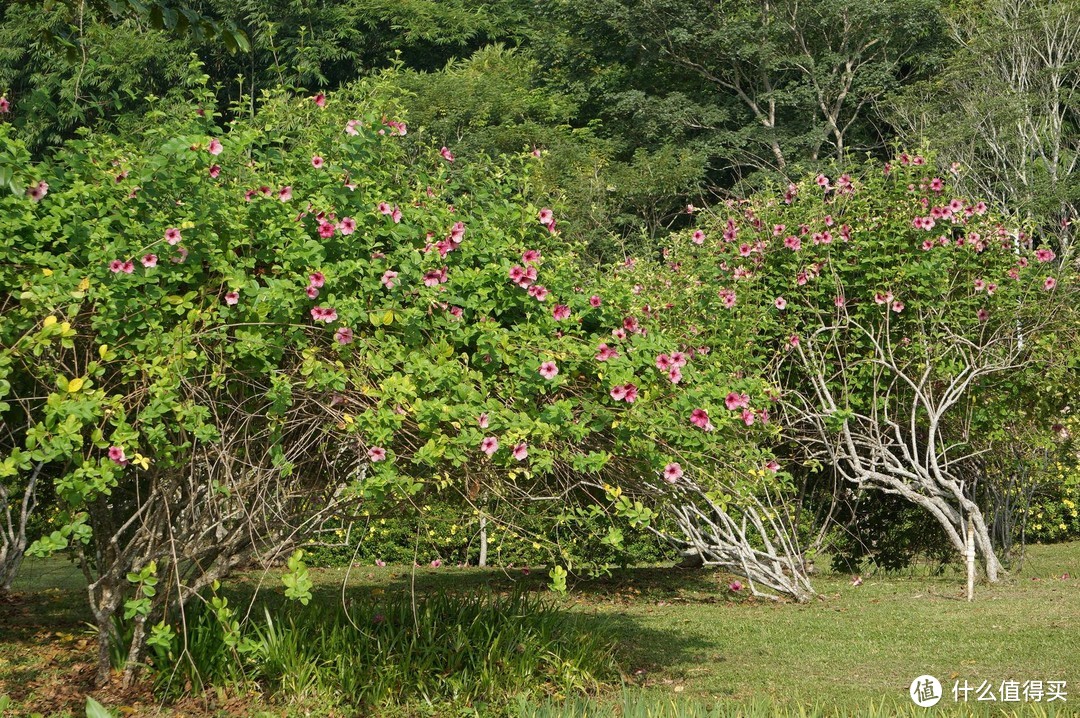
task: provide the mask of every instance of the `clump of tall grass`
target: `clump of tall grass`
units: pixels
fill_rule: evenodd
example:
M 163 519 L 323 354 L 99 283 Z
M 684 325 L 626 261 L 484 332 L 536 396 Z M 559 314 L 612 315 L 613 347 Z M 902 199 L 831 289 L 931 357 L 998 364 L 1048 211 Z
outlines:
M 304 701 L 314 699 L 352 707 L 421 703 L 508 705 L 515 697 L 529 696 L 537 702 L 550 695 L 589 694 L 619 677 L 612 653 L 613 641 L 585 628 L 583 617 L 568 615 L 538 595 L 521 592 L 504 595 L 489 593 L 456 594 L 444 593 L 412 597 L 408 594 L 356 599 L 347 604 L 298 606 L 291 604 L 267 610 L 241 628 L 242 639 L 227 641 L 213 625 L 214 615 L 207 612 L 189 621 L 188 651 L 178 662 L 174 653 L 157 671 L 157 685 L 190 686 L 199 689 L 226 684 L 257 685 L 276 699 Z

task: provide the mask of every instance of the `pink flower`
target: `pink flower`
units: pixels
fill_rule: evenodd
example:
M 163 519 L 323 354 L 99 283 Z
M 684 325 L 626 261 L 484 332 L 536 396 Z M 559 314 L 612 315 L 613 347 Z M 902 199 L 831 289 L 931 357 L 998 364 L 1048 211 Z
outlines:
M 312 318 L 316 321 L 321 321 L 328 324 L 338 319 L 337 311 L 332 308 L 326 307 L 312 307 L 310 311 Z
M 893 296 L 891 292 L 876 292 L 874 296 L 875 303 L 882 305 L 890 303 L 893 299 Z
M 544 378 L 550 381 L 559 373 L 556 363 L 551 361 L 542 362 L 537 372 Z
M 389 204 L 385 202 L 380 202 L 378 205 L 378 210 L 381 214 L 388 215 L 393 214 L 393 207 Z
M 1048 291 L 1052 290 L 1056 287 L 1057 283 L 1056 279 L 1052 277 L 1047 277 L 1044 281 L 1042 286 L 1044 290 Z
M 522 261 L 527 264 L 533 264 L 541 259 L 541 253 L 537 250 L 526 250 L 522 255 Z
M 1041 263 L 1046 263 L 1052 261 L 1056 255 L 1051 249 L 1043 248 L 1039 248 L 1035 253 L 1036 260 Z
M 905 307 L 904 303 L 901 300 L 897 299 L 892 302 L 891 307 L 892 311 L 896 313 L 901 313 Z
M 440 155 L 447 161 L 452 163 L 454 161 L 454 157 L 450 150 L 444 146 L 440 150 Z
M 982 291 L 985 289 L 986 285 L 985 281 L 982 279 L 975 279 L 974 282 L 974 287 L 975 291 Z
M 976 316 L 980 322 L 986 322 L 989 318 L 989 314 L 988 310 L 984 308 L 981 308 L 977 311 Z
M 838 308 L 844 307 L 846 302 L 844 295 L 839 295 L 834 298 L 834 306 Z
M 133 261 L 128 260 L 128 261 L 123 262 L 121 269 L 122 272 L 126 274 L 132 274 L 134 270 L 134 265 Z
M 4 96 L 0 96 L 0 114 L 4 114 L 10 112 L 10 101 Z
M 123 261 L 117 259 L 113 260 L 109 263 L 109 268 L 111 272 L 116 273 L 122 272 L 123 268 Z
M 311 163 L 314 168 L 319 169 L 323 167 L 325 163 L 324 158 L 318 155 L 314 155 L 311 159 Z
M 774 306 L 779 310 L 785 310 L 787 303 L 784 297 L 781 296 L 776 298 L 774 302 Z
M 231 291 L 226 293 L 224 298 L 227 305 L 232 306 L 236 305 L 239 300 L 239 291 Z
M 374 563 L 378 567 L 384 567 L 386 566 L 386 562 L 384 560 L 380 559 L 376 559 Z
M 627 334 L 625 329 L 620 327 L 612 330 L 611 334 L 615 339 L 622 340 L 626 338 Z
M 323 238 L 329 238 L 333 236 L 337 229 L 337 227 L 331 222 L 324 220 L 320 222 L 318 229 L 318 234 Z
M 596 295 L 592 295 L 589 300 L 590 306 L 596 308 L 601 306 L 602 301 L 600 297 Z
M 821 187 L 828 189 L 830 186 L 830 181 L 828 177 L 820 173 L 816 178 L 816 183 Z
M 385 448 L 376 446 L 369 449 L 368 454 L 370 461 L 375 462 L 380 462 L 386 460 L 387 454 Z
M 673 364 L 670 356 L 665 353 L 660 353 L 655 360 L 655 365 L 659 370 L 667 371 L 673 367 Z
M 609 393 L 612 398 L 617 401 L 621 401 L 625 399 L 626 395 L 626 385 L 616 385 L 612 387 Z
M 484 438 L 481 443 L 481 450 L 490 458 L 498 449 L 499 445 L 496 437 L 489 436 Z
M 539 223 L 545 226 L 549 226 L 554 223 L 553 211 L 548 208 L 544 208 L 539 211 L 538 216 Z
M 624 399 L 627 403 L 631 403 L 635 402 L 638 396 L 638 389 L 633 383 L 627 383 L 624 387 Z
M 335 333 L 334 337 L 337 342 L 342 345 L 348 345 L 354 341 L 354 335 L 353 330 L 347 327 L 339 327 Z
M 521 442 L 512 449 L 512 457 L 518 461 L 523 461 L 528 455 L 528 450 L 526 442 Z
M 725 404 L 728 410 L 733 410 L 741 408 L 748 408 L 750 400 L 749 396 L 745 394 L 741 394 L 734 392 L 730 392 L 725 399 Z
M 733 592 L 740 592 L 743 588 L 743 584 L 739 581 L 736 580 L 729 583 L 729 589 Z
M 599 361 L 605 361 L 617 357 L 618 355 L 617 351 L 608 346 L 606 343 L 601 343 L 598 347 L 598 352 L 595 358 Z
M 210 142 L 208 148 L 208 152 L 212 155 L 216 156 L 222 153 L 223 147 L 219 140 L 213 137 Z
M 311 98 L 317 106 L 321 108 L 325 107 L 326 103 L 326 97 L 323 93 L 319 93 Z
M 215 164 L 209 168 L 209 174 L 211 178 L 215 179 L 219 177 L 222 168 L 219 165 Z
M 397 272 L 390 270 L 386 270 L 383 274 L 380 281 L 382 285 L 389 289 L 395 286 L 395 280 L 398 276 Z
M 705 233 L 700 229 L 694 231 L 691 237 L 692 241 L 696 244 L 701 245 L 704 243 L 705 237 Z
M 714 428 L 709 419 L 707 412 L 701 408 L 696 408 L 691 413 L 690 420 L 692 424 L 706 431 L 712 431 Z
M 49 185 L 43 181 L 39 181 L 38 184 L 30 187 L 26 191 L 27 196 L 33 201 L 37 202 L 44 198 L 48 193 Z
M 685 353 L 677 351 L 671 354 L 671 361 L 673 366 L 677 368 L 685 366 L 688 360 L 687 356 Z
M 141 260 L 142 265 L 146 268 L 153 268 L 157 266 L 158 259 L 157 255 L 151 253 L 143 256 Z
M 936 177 L 929 182 L 929 187 L 932 191 L 936 193 L 940 193 L 944 188 L 944 181 L 940 178 Z
M 171 262 L 179 264 L 184 262 L 188 256 L 189 252 L 186 248 L 182 246 L 178 246 L 177 249 L 178 255 L 170 258 Z
M 780 465 L 774 460 L 770 460 L 765 464 L 765 468 L 770 471 L 774 473 L 779 471 Z
M 789 249 L 793 251 L 798 251 L 801 247 L 801 241 L 799 237 L 792 235 L 785 238 L 784 242 L 784 246 Z
M 682 377 L 681 371 L 679 367 L 673 366 L 668 371 L 668 377 L 672 384 L 677 384 L 681 381 Z
M 307 298 L 314 299 L 318 297 L 320 293 L 319 289 L 314 286 L 310 285 L 305 290 Z
M 122 447 L 113 445 L 108 450 L 108 458 L 114 462 L 121 465 L 127 465 L 127 460 L 124 449 Z
M 323 287 L 325 283 L 325 276 L 322 272 L 316 271 L 308 275 L 309 279 L 310 285 L 314 287 L 319 288 Z
M 749 409 L 744 409 L 741 413 L 741 418 L 746 426 L 750 426 L 754 424 L 755 419 L 755 415 L 753 411 Z
M 528 292 L 529 296 L 536 298 L 539 301 L 544 301 L 548 295 L 548 291 L 543 285 L 534 285 L 529 287 Z
M 568 306 L 559 304 L 553 308 L 552 314 L 555 319 L 560 321 L 569 318 L 571 312 Z
M 432 561 L 431 561 L 430 565 L 432 568 L 436 568 L 441 567 L 442 564 L 441 559 L 436 559 Z
M 343 235 L 351 235 L 356 229 L 356 223 L 354 219 L 350 217 L 343 217 L 338 224 L 338 228 Z
M 177 245 L 182 239 L 179 229 L 175 228 L 170 228 L 165 231 L 164 238 L 169 245 Z
M 482 428 L 487 428 L 489 424 L 489 419 L 488 415 L 485 411 L 478 416 L 478 425 Z
M 685 475 L 679 463 L 673 462 L 666 465 L 663 471 L 664 480 L 673 484 Z
M 347 122 L 345 130 L 348 135 L 355 136 L 359 134 L 358 128 L 361 124 L 359 120 L 355 119 L 352 119 Z

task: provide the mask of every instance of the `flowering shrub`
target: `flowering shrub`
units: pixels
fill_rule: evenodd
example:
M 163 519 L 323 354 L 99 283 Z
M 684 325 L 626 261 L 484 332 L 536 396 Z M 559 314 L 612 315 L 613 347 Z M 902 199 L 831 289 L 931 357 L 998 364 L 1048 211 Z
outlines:
M 902 155 L 896 163 L 838 177 L 817 176 L 779 192 L 728 205 L 719 215 L 703 217 L 694 231 L 678 236 L 664 252 L 668 271 L 642 275 L 661 306 L 679 309 L 669 313 L 673 320 L 708 343 L 723 332 L 754 348 L 748 370 L 772 378 L 783 422 L 784 451 L 808 468 L 822 465 L 859 487 L 885 489 L 925 508 L 940 522 L 955 549 L 963 548 L 962 522 L 969 514 L 975 521 L 978 547 L 992 581 L 999 567 L 976 499 L 979 454 L 988 442 L 1015 440 L 1010 434 L 1017 409 L 1052 418 L 1061 410 L 1062 393 L 1036 391 L 1064 374 L 1066 355 L 1058 344 L 1074 324 L 1070 314 L 1071 278 L 1061 279 L 1054 249 L 1009 226 L 982 202 L 950 194 L 949 185 L 924 158 Z M 763 418 L 743 409 L 747 423 Z
M 640 526 L 648 526 L 654 512 L 613 485 L 615 476 L 665 486 L 693 478 L 677 458 L 687 452 L 718 462 L 731 435 L 751 431 L 739 417 L 755 384 L 731 380 L 724 352 L 695 351 L 638 309 L 630 284 L 620 271 L 590 271 L 561 240 L 557 217 L 528 198 L 532 155 L 500 162 L 437 151 L 407 156 L 397 140 L 409 131 L 377 84 L 319 98 L 268 96 L 257 116 L 218 128 L 208 99 L 149 112 L 147 132 L 129 142 L 102 135 L 75 140 L 49 164 L 30 165 L 21 146 L 1 127 L 2 171 L 12 191 L 0 197 L 0 263 L 5 284 L 2 369 L 16 399 L 6 409 L 18 428 L 6 439 L 3 473 L 17 481 L 36 467 L 53 481 L 59 501 L 54 531 L 34 544 L 37 552 L 93 547 L 91 592 L 106 666 L 108 625 L 120 605 L 136 625 L 128 661 L 129 677 L 148 631 L 165 630 L 164 614 L 253 554 L 273 558 L 349 502 L 415 493 L 429 481 L 474 493 L 476 485 L 500 486 L 507 495 L 556 490 L 572 497 L 583 476 L 610 488 L 611 509 Z M 167 570 L 180 577 L 182 597 L 153 588 Z

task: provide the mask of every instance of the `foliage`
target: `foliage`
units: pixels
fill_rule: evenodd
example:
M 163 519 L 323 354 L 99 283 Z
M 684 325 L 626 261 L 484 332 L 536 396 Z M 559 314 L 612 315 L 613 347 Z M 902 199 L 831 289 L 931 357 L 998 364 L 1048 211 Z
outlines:
M 505 502 L 487 506 L 488 565 L 527 567 L 531 565 L 558 563 L 583 567 L 656 563 L 669 558 L 670 552 L 655 535 L 643 529 L 631 527 L 626 520 L 601 513 L 595 506 L 545 506 L 543 501 L 518 509 Z M 312 538 L 314 544 L 304 550 L 312 566 L 345 566 L 355 563 L 367 565 L 380 561 L 393 565 L 411 565 L 414 561 L 423 566 L 437 560 L 446 565 L 478 565 L 480 546 L 480 510 L 439 495 L 428 496 L 420 495 L 407 504 L 393 504 L 375 512 L 365 509 L 356 520 L 338 527 L 327 525 L 325 535 Z M 610 538 L 614 533 L 622 539 L 617 542 Z
M 592 692 L 617 676 L 608 637 L 585 629 L 549 602 L 525 591 L 504 595 L 472 592 L 468 595 L 441 593 L 413 596 L 401 592 L 348 601 L 347 608 L 340 605 L 294 610 L 269 609 L 241 628 L 240 652 L 234 652 L 204 633 L 214 620 L 206 611 L 194 613 L 188 655 L 180 656 L 182 627 L 169 649 L 158 649 L 154 670 L 156 683 L 175 692 L 189 679 L 197 686 L 230 685 L 238 680 L 257 682 L 269 695 L 287 701 L 316 697 L 334 704 L 357 708 L 398 704 L 421 700 L 429 704 L 504 703 L 519 695 L 539 696 L 554 693 Z

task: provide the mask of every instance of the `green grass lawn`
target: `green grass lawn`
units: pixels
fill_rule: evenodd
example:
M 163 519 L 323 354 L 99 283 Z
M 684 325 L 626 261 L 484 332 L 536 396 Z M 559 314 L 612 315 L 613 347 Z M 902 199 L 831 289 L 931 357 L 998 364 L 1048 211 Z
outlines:
M 868 576 L 860 587 L 852 587 L 850 577 L 826 573 L 814 581 L 820 597 L 806 605 L 747 600 L 732 595 L 726 588 L 728 577 L 713 572 L 652 568 L 621 569 L 606 578 L 578 581 L 560 605 L 579 615 L 589 627 L 616 637 L 616 652 L 628 682 L 662 695 L 739 704 L 769 699 L 781 704 L 800 702 L 848 708 L 856 715 L 860 706 L 885 700 L 906 701 L 911 679 L 926 673 L 937 676 L 946 687 L 948 704 L 954 680 L 998 685 L 1003 680 L 1066 680 L 1070 691 L 1069 707 L 1080 703 L 1080 543 L 1031 547 L 1024 568 L 997 586 L 978 586 L 973 605 L 964 600 L 962 577 L 954 572 L 935 578 L 916 571 L 904 576 Z M 87 618 L 80 577 L 60 561 L 29 563 L 17 587 L 25 592 L 18 602 L 0 606 L 0 696 L 8 692 L 27 705 L 41 706 L 43 696 L 55 696 L 57 701 L 86 689 L 79 681 L 91 659 L 92 647 L 80 623 Z M 341 601 L 343 579 L 346 595 L 433 590 L 506 590 L 518 585 L 542 591 L 546 578 L 539 572 L 444 568 L 361 567 L 350 570 L 312 569 L 318 601 Z M 258 583 L 277 592 L 277 575 L 248 575 L 233 583 L 238 600 Z

